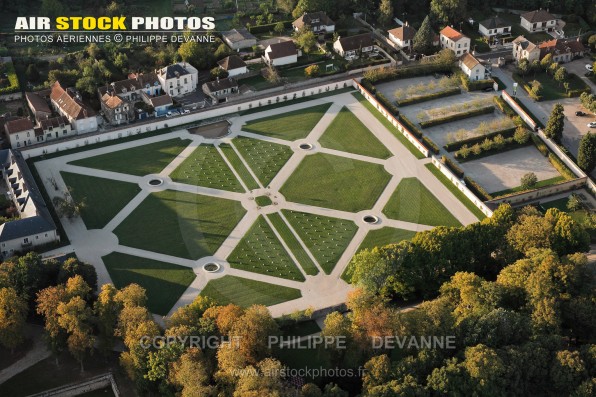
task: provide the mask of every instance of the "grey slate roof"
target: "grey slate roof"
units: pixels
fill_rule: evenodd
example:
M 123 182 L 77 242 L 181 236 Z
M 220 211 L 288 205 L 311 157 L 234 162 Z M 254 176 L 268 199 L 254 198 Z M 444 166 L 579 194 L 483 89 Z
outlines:
M 189 74 L 189 72 L 184 68 L 178 64 L 175 64 L 167 66 L 161 70 L 161 74 L 164 74 L 164 70 L 165 68 L 165 73 L 166 79 L 170 79 L 178 77 Z
M 495 29 L 499 28 L 508 27 L 512 25 L 508 23 L 504 21 L 504 20 L 497 16 L 498 17 L 493 17 L 480 22 L 480 25 L 484 26 L 487 29 Z

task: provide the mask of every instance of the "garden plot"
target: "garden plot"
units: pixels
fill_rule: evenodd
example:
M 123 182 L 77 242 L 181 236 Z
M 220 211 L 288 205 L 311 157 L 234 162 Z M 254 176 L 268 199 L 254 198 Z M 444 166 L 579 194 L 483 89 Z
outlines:
M 514 127 L 514 123 L 497 109 L 492 113 L 486 114 L 435 126 L 426 129 L 423 131 L 441 147 L 446 144 L 492 133 L 492 132 L 504 130 Z
M 479 159 L 461 163 L 460 167 L 464 170 L 465 174 L 473 179 L 483 187 L 487 192 L 492 193 L 514 188 L 520 186 L 520 181 L 523 175 L 532 172 L 537 175 L 538 181 L 543 181 L 555 178 L 562 178 L 557 170 L 550 164 L 549 159 L 545 157 L 532 145 L 492 155 Z
M 405 79 L 400 79 L 392 81 L 382 83 L 375 85 L 375 88 L 387 98 L 390 100 L 394 101 L 395 95 L 396 90 L 407 90 L 409 86 L 414 86 L 418 84 L 428 84 L 431 82 L 438 82 L 438 79 L 432 76 L 422 76 L 413 78 Z

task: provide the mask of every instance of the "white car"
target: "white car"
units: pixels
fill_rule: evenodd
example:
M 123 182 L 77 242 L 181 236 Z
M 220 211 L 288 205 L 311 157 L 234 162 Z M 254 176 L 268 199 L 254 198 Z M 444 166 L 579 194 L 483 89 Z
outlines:
M 586 125 L 590 128 L 596 128 L 596 122 L 591 122 Z
M 184 109 L 183 111 L 182 109 L 182 114 L 186 114 L 190 113 L 190 110 L 188 109 Z
M 586 64 L 585 67 L 589 72 L 593 72 L 593 65 L 589 64 Z

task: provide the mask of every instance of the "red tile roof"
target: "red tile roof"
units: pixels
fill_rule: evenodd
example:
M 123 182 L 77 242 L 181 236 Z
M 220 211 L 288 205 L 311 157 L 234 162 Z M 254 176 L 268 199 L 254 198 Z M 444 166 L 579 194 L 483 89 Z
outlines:
M 4 125 L 5 131 L 9 134 L 13 134 L 18 133 L 23 131 L 32 130 L 34 127 L 33 123 L 29 119 L 25 118 L 21 118 L 15 120 L 9 121 Z
M 50 99 L 71 119 L 81 119 L 94 116 L 94 112 L 80 100 L 74 97 L 62 87 L 57 80 L 51 87 Z
M 466 38 L 466 36 L 449 26 L 446 27 L 440 31 L 440 34 L 446 37 L 455 42 L 456 42 L 462 38 Z

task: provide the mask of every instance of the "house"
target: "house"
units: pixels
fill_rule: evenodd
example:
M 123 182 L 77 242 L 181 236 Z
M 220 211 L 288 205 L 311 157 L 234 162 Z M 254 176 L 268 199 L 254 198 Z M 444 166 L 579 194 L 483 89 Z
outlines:
M 112 90 L 112 91 L 105 93 L 100 99 L 100 103 L 102 111 L 107 120 L 113 125 L 118 125 L 123 123 L 127 123 L 135 119 L 134 109 L 130 101 L 124 100 L 120 97 Z
M 460 56 L 468 52 L 469 52 L 471 39 L 449 26 L 448 26 L 440 31 L 440 44 L 443 49 L 447 48 L 452 50 L 458 56 Z
M 56 81 L 51 88 L 50 98 L 51 104 L 58 113 L 66 117 L 78 133 L 84 133 L 96 131 L 98 127 L 96 116 L 92 109 L 83 103 L 81 98 L 77 91 L 71 88 L 65 89 L 61 86 L 60 81 Z
M 518 37 L 512 42 L 513 46 L 513 58 L 518 62 L 524 59 L 531 63 L 536 60 L 540 60 L 540 49 L 533 43 L 528 40 L 522 35 Z
M 406 24 L 398 28 L 393 29 L 388 31 L 388 35 L 389 39 L 401 48 L 407 48 L 412 45 L 412 41 L 416 33 L 416 31 L 413 27 L 409 26 L 406 21 Z
M 188 63 L 178 63 L 167 66 L 157 71 L 157 76 L 163 90 L 172 97 L 176 97 L 193 92 L 196 90 L 198 82 L 198 70 Z
M 31 145 L 36 143 L 34 128 L 34 124 L 27 118 L 18 118 L 13 120 L 12 120 L 5 123 L 4 128 L 5 133 L 10 143 L 11 148 L 15 149 Z
M 487 78 L 486 67 L 475 57 L 471 53 L 466 53 L 460 57 L 459 64 L 460 68 L 467 77 L 471 81 L 483 80 Z
M 26 92 L 25 95 L 28 105 L 36 120 L 41 120 L 49 118 L 51 116 L 52 112 L 47 102 L 41 96 L 34 92 Z
M 245 28 L 239 29 L 234 29 L 222 33 L 222 38 L 231 49 L 238 51 L 245 48 L 251 48 L 257 44 L 257 38 L 253 35 Z
M 293 22 L 292 25 L 294 30 L 298 31 L 305 27 L 309 28 L 315 33 L 333 33 L 335 30 L 335 22 L 328 17 L 325 12 L 319 11 L 317 12 L 305 13 L 300 17 Z
M 348 60 L 357 59 L 361 55 L 373 51 L 374 47 L 374 43 L 372 34 L 368 33 L 345 37 L 340 37 L 334 42 L 333 47 L 338 54 Z
M 8 193 L 16 208 L 20 219 L 6 222 L 0 226 L 0 252 L 3 259 L 16 254 L 28 251 L 34 248 L 61 241 L 56 226 L 50 214 L 46 204 L 33 178 L 27 165 L 20 152 L 9 149 L 0 151 L 0 160 L 2 176 L 8 188 Z
M 511 32 L 511 25 L 499 17 L 497 16 L 479 22 L 479 31 L 484 37 L 489 38 L 502 35 L 509 35 Z
M 169 94 L 165 94 L 158 96 L 151 96 L 147 95 L 143 90 L 141 93 L 141 97 L 143 101 L 154 109 L 154 113 L 156 117 L 160 117 L 165 115 L 173 104 L 173 101 Z
M 269 45 L 265 50 L 264 58 L 266 63 L 273 66 L 281 66 L 296 63 L 298 60 L 299 52 L 296 47 L 293 41 L 284 41 Z
M 248 69 L 245 62 L 237 55 L 231 55 L 219 61 L 218 62 L 219 67 L 228 73 L 228 77 L 233 77 L 247 73 Z
M 520 22 L 521 26 L 529 32 L 551 31 L 555 29 L 556 24 L 557 20 L 555 17 L 545 10 L 541 9 L 521 14 L 520 18 Z
M 569 62 L 575 58 L 583 56 L 586 51 L 586 49 L 579 39 L 572 40 L 560 39 L 554 39 L 541 43 L 538 47 L 540 51 L 540 59 L 541 59 L 548 54 L 552 54 L 553 62 Z
M 60 116 L 56 117 L 53 117 L 39 122 L 38 126 L 34 129 L 35 133 L 36 143 L 46 142 L 50 140 L 62 138 L 77 134 L 76 133 L 69 121 L 65 116 Z
M 211 98 L 213 104 L 225 102 L 230 98 L 228 97 L 235 95 L 239 93 L 239 88 L 237 80 L 232 77 L 221 79 L 217 78 L 215 81 L 211 81 L 203 84 L 202 89 L 205 94 Z

